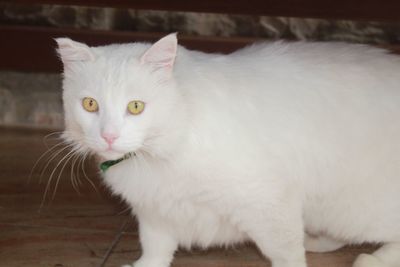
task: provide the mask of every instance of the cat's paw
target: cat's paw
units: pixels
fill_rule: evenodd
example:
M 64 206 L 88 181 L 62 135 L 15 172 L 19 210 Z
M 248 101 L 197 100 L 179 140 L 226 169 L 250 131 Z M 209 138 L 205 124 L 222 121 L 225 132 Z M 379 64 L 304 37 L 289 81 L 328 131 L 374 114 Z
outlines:
M 377 258 L 372 255 L 366 254 L 360 254 L 357 258 L 353 265 L 353 267 L 389 267 Z
M 329 252 L 334 251 L 344 246 L 345 244 L 341 242 L 335 240 L 324 236 L 312 236 L 307 234 L 305 235 L 304 246 L 307 252 L 319 252 L 317 253 L 325 252 Z
M 120 267 L 133 267 L 133 265 L 129 264 L 125 264 Z
M 152 259 L 140 259 L 132 264 L 134 265 L 132 266 L 134 267 L 169 267 L 169 264 L 166 264 L 160 261 Z M 133 267 L 131 266 L 129 266 L 129 267 Z

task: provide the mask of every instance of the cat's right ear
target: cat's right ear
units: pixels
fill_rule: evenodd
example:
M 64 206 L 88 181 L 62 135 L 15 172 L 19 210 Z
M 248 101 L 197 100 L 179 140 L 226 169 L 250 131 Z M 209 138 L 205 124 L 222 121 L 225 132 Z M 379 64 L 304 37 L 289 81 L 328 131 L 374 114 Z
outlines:
M 85 44 L 78 42 L 72 40 L 68 38 L 57 38 L 54 40 L 58 43 L 58 47 L 57 51 L 65 67 L 67 68 L 74 62 L 93 61 L 95 58 L 90 48 L 90 47 Z
M 177 52 L 177 33 L 172 33 L 162 38 L 152 45 L 142 56 L 140 60 L 141 64 L 149 65 L 156 69 L 163 69 L 170 73 L 172 70 Z

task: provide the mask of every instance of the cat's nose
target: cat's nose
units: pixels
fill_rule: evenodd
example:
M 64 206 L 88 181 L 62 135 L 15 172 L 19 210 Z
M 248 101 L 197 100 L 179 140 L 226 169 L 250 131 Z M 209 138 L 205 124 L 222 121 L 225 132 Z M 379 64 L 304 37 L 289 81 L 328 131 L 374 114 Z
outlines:
M 104 140 L 110 145 L 120 136 L 116 133 L 103 132 L 101 135 Z

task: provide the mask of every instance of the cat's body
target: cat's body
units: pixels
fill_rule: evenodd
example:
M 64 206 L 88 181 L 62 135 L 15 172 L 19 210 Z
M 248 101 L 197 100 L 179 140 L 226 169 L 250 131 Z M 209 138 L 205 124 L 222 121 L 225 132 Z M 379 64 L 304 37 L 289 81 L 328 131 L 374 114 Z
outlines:
M 80 47 L 64 39 L 59 41 L 60 53 L 65 65 L 64 96 L 68 141 L 82 140 L 79 131 L 90 141 L 79 141 L 84 150 L 88 147 L 107 159 L 115 159 L 127 152 L 136 152 L 135 156 L 109 168 L 105 174 L 105 182 L 131 205 L 139 220 L 143 257 L 133 266 L 148 267 L 168 267 L 177 247 L 227 245 L 252 239 L 276 267 L 305 267 L 304 245 L 312 251 L 332 250 L 346 244 L 369 242 L 390 243 L 374 256 L 363 255 L 354 265 L 365 267 L 380 266 L 391 267 L 400 266 L 400 141 L 400 60 L 378 49 L 361 46 L 342 44 L 273 43 L 256 45 L 229 55 L 202 54 L 179 47 L 175 63 L 174 38 L 171 34 L 153 46 L 140 44 L 94 48 Z M 90 122 L 81 111 L 73 111 L 79 90 L 76 85 L 86 86 L 97 80 L 97 89 L 86 88 L 81 96 L 95 97 L 100 105 L 97 122 Z M 117 132 L 122 144 L 115 140 L 116 153 L 90 143 L 102 134 L 105 128 Z M 147 103 L 144 113 L 134 118 L 124 115 L 117 119 L 111 114 L 122 113 L 126 100 L 140 99 Z M 76 49 L 84 57 L 68 61 L 68 49 Z M 134 64 L 131 77 L 125 72 Z M 96 75 L 84 77 L 95 69 Z

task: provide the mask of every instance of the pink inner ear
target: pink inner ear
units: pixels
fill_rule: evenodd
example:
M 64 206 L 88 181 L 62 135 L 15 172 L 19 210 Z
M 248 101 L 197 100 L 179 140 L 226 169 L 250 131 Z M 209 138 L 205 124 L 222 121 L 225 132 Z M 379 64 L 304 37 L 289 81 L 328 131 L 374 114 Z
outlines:
M 176 34 L 171 34 L 161 39 L 150 47 L 141 58 L 141 64 L 151 64 L 158 67 L 172 67 L 174 63 L 176 55 L 177 49 L 177 41 Z
M 86 45 L 85 44 L 73 41 L 71 39 L 65 38 L 58 38 L 56 40 L 59 46 L 58 51 L 62 60 L 65 64 L 69 62 L 76 61 L 90 61 L 94 60 L 94 56 L 90 50 L 90 48 Z

